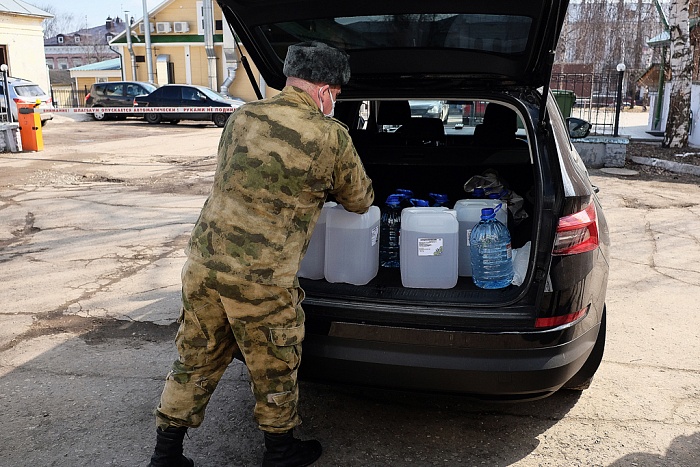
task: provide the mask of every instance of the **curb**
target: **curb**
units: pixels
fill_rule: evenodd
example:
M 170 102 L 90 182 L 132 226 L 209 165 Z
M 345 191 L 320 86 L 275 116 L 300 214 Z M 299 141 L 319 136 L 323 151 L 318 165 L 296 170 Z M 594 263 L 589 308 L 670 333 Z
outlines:
M 696 176 L 700 176 L 700 167 L 698 166 L 670 161 L 661 159 L 637 156 L 632 156 L 628 159 L 638 164 L 662 168 L 680 174 L 687 174 Z

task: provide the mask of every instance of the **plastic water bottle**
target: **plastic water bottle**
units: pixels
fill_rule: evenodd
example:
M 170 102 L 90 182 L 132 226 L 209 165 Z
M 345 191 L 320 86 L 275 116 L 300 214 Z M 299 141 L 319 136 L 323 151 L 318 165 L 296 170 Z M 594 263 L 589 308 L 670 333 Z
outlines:
M 449 203 L 449 199 L 447 194 L 441 193 L 429 193 L 429 196 L 434 200 L 432 206 L 435 207 L 443 207 L 448 206 Z
M 401 202 L 404 196 L 397 194 L 392 194 L 387 198 L 384 211 L 382 214 L 380 224 L 381 228 L 380 235 L 380 263 L 381 267 L 396 268 L 400 266 L 399 253 L 399 242 L 401 211 Z
M 473 229 L 470 236 L 470 247 L 473 281 L 478 287 L 486 289 L 497 289 L 507 287 L 513 279 L 513 271 L 511 241 L 509 232 L 505 225 L 496 219 L 496 211 L 491 208 L 484 208 L 481 212 L 481 220 Z
M 401 197 L 401 207 L 404 208 L 411 207 L 413 206 L 410 201 L 414 196 L 413 190 L 409 189 L 397 188 L 394 193 Z

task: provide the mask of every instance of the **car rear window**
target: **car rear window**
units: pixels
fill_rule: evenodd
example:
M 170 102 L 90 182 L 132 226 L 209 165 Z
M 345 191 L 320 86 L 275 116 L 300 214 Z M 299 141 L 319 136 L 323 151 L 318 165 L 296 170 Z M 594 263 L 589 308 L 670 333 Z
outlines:
M 381 15 L 317 19 L 273 24 L 262 28 L 281 60 L 286 54 L 286 48 L 289 44 L 301 41 L 318 40 L 348 50 L 392 48 L 453 48 L 503 54 L 519 54 L 526 50 L 533 18 L 523 16 L 483 14 L 405 14 L 401 15 Z
M 25 97 L 35 97 L 42 96 L 46 95 L 38 85 L 21 85 L 19 86 L 15 86 L 15 91 L 18 96 Z

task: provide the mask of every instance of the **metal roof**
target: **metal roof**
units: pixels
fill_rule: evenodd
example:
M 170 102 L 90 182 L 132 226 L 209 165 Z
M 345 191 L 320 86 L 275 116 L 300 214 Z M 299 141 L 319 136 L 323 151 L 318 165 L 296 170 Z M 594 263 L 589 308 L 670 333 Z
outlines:
M 661 32 L 661 33 L 646 41 L 647 45 L 651 47 L 656 47 L 668 45 L 671 43 L 670 36 L 670 31 L 666 30 Z M 700 18 L 690 18 L 689 23 L 689 28 L 691 31 L 697 26 L 700 21 Z
M 121 69 L 121 58 L 115 58 L 109 60 L 93 63 L 71 68 L 70 71 L 96 71 L 113 70 L 117 70 Z
M 0 0 L 0 13 L 5 13 L 21 15 L 41 17 L 46 18 L 50 18 L 54 16 L 50 13 L 40 9 L 21 0 Z

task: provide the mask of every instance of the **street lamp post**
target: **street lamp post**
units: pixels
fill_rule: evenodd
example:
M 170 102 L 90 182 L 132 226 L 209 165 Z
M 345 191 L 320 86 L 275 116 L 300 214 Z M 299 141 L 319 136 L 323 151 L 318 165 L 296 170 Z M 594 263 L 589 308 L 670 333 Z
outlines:
M 2 75 L 5 103 L 5 108 L 7 115 L 7 121 L 11 123 L 13 120 L 10 104 L 9 90 L 7 77 L 9 66 L 3 63 L 0 67 L 0 71 Z
M 618 72 L 618 81 L 617 90 L 616 109 L 615 115 L 614 134 L 615 137 L 619 136 L 619 120 L 621 109 L 622 103 L 623 81 L 624 73 L 626 68 L 625 64 L 621 62 L 617 66 L 616 68 Z

